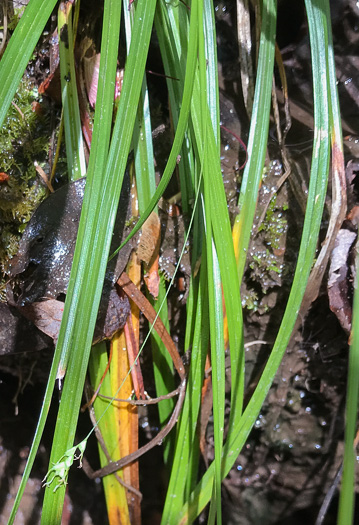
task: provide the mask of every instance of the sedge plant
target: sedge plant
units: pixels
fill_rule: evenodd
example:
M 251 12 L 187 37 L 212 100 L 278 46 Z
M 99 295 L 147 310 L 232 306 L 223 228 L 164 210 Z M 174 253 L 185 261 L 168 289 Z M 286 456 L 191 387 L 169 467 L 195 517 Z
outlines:
M 331 151 L 342 151 L 328 0 L 306 0 L 312 59 L 315 129 L 308 200 L 296 269 L 283 318 L 266 365 L 255 390 L 244 408 L 244 380 L 245 368 L 242 307 L 240 293 L 265 159 L 268 136 L 275 51 L 277 0 L 262 0 L 260 12 L 258 56 L 248 146 L 248 159 L 241 183 L 237 216 L 231 225 L 221 171 L 217 58 L 213 3 L 209 0 L 193 0 L 187 3 L 168 0 L 137 0 L 123 5 L 127 46 L 126 64 L 121 95 L 113 125 L 115 80 L 121 24 L 121 0 L 104 0 L 104 6 L 99 77 L 90 156 L 86 169 L 76 91 L 72 24 L 73 8 L 70 2 L 60 4 L 58 15 L 58 34 L 66 33 L 68 40 L 62 39 L 60 56 L 65 135 L 69 181 L 86 174 L 87 180 L 77 240 L 62 322 L 36 433 L 9 523 L 13 523 L 42 435 L 56 379 L 63 379 L 63 390 L 54 433 L 43 506 L 42 523 L 60 524 L 67 481 L 79 447 L 74 441 L 83 389 L 106 268 L 118 202 L 130 150 L 134 151 L 140 217 L 130 236 L 138 232 L 156 205 L 177 168 L 182 208 L 189 219 L 186 234 L 191 240 L 192 269 L 186 309 L 186 322 L 183 351 L 191 350 L 184 404 L 176 429 L 165 444 L 164 453 L 169 480 L 162 518 L 162 524 L 192 523 L 210 501 L 208 523 L 222 523 L 221 484 L 245 444 L 277 371 L 293 331 L 315 257 L 327 186 Z M 3 121 L 26 66 L 56 3 L 49 0 L 30 0 L 7 46 L 0 63 L 0 126 Z M 157 38 L 167 85 L 170 110 L 174 133 L 172 146 L 164 172 L 156 188 L 149 96 L 145 68 L 153 31 Z M 358 391 L 357 377 L 358 301 L 356 293 L 347 416 L 348 422 L 343 490 L 338 523 L 352 523 L 354 455 L 352 445 L 355 427 Z M 199 441 L 197 433 L 207 354 L 211 357 L 213 386 L 214 460 L 203 476 L 199 477 Z M 154 334 L 152 340 L 155 382 L 158 395 L 167 394 L 177 384 L 172 365 L 160 339 Z M 228 328 L 231 374 L 230 416 L 225 434 L 225 332 Z M 165 324 L 169 328 L 165 298 L 167 284 L 161 278 L 158 300 L 151 300 Z M 169 399 L 159 410 L 160 423 L 165 424 L 174 403 Z M 94 379 L 102 375 L 95 368 L 100 361 L 92 358 L 90 369 Z M 84 439 L 80 444 L 80 457 L 84 453 L 86 443 Z

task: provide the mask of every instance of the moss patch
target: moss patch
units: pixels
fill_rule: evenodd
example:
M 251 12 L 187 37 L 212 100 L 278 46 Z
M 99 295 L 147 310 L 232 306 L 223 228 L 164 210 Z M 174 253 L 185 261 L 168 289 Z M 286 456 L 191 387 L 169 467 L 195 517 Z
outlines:
M 0 171 L 8 174 L 9 179 L 0 185 L 0 299 L 4 301 L 4 290 L 8 275 L 9 259 L 16 253 L 21 234 L 26 224 L 29 220 L 34 210 L 46 195 L 46 191 L 35 170 L 34 161 L 36 161 L 46 169 L 50 139 L 48 114 L 45 105 L 41 114 L 33 111 L 33 105 L 37 97 L 37 90 L 25 75 L 19 86 L 0 133 Z

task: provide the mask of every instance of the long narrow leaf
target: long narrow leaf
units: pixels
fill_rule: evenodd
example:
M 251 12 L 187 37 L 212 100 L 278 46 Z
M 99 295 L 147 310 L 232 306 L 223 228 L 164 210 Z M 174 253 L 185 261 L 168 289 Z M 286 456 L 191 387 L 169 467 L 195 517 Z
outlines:
M 208 523 L 212 525 L 217 521 L 218 525 L 222 524 L 221 495 L 221 461 L 223 446 L 224 423 L 225 387 L 225 357 L 222 295 L 220 268 L 213 236 L 213 222 L 212 214 L 215 208 L 213 209 L 210 194 L 213 177 L 211 156 L 208 150 L 207 133 L 216 133 L 217 150 L 219 153 L 219 124 L 218 101 L 218 86 L 214 80 L 218 75 L 213 75 L 214 71 L 207 72 L 207 58 L 205 50 L 205 40 L 202 27 L 199 26 L 199 69 L 201 101 L 203 148 L 203 169 L 206 234 L 209 299 L 209 313 L 210 329 L 212 376 L 213 404 L 215 480 Z M 203 19 L 203 10 L 200 3 L 200 19 Z M 207 96 L 207 88 L 211 89 Z M 209 105 L 210 110 L 206 111 Z
M 236 218 L 233 228 L 233 233 L 238 269 L 239 280 L 242 281 L 244 268 L 247 256 L 250 236 L 254 218 L 258 192 L 263 172 L 268 135 L 271 98 L 271 88 L 273 75 L 275 40 L 276 16 L 276 1 L 263 1 L 262 22 L 257 75 L 248 146 L 248 159 L 243 176 L 238 204 L 241 211 Z
M 208 297 L 207 266 L 205 258 L 201 266 L 194 331 L 191 354 L 191 362 L 188 374 L 187 391 L 177 431 L 175 455 L 161 523 L 165 525 L 176 525 L 178 521 L 178 513 L 185 501 L 185 491 L 187 480 L 196 480 L 198 453 L 198 440 L 196 432 L 201 400 L 201 391 L 203 382 L 205 359 L 208 349 L 209 337 Z M 189 493 L 191 486 L 189 481 Z M 197 457 L 193 458 L 193 454 Z
M 86 175 L 86 167 L 83 142 L 79 107 L 74 59 L 74 38 L 72 24 L 72 4 L 62 2 L 59 7 L 58 14 L 59 53 L 60 57 L 60 65 L 61 87 L 64 123 L 67 161 L 69 180 L 75 180 Z
M 354 296 L 352 342 L 350 346 L 348 369 L 348 377 L 347 394 L 345 416 L 345 442 L 343 466 L 343 474 L 340 494 L 338 516 L 338 525 L 348 525 L 353 523 L 355 499 L 355 467 L 357 463 L 357 454 L 354 445 L 354 441 L 357 429 L 357 418 L 359 399 L 359 297 L 358 288 L 356 284 Z M 359 256 L 357 251 L 356 260 L 356 268 L 358 268 L 359 260 Z
M 225 444 L 223 458 L 223 476 L 227 475 L 245 442 L 271 385 L 288 343 L 304 293 L 315 251 L 323 210 L 326 191 L 329 165 L 329 113 L 327 87 L 327 46 L 326 33 L 321 24 L 321 18 L 312 16 L 311 7 L 308 0 L 307 5 L 310 32 L 314 78 L 315 124 L 315 135 L 307 209 L 295 276 L 285 312 L 275 344 L 259 383 L 238 424 L 234 425 L 233 431 Z M 193 493 L 189 503 L 182 510 L 179 522 L 183 524 L 193 520 L 204 507 L 211 497 L 214 474 L 214 465 L 212 464 Z
M 76 245 L 68 292 L 66 299 L 58 345 L 74 349 L 70 356 L 68 371 L 65 380 L 62 400 L 59 411 L 50 461 L 55 464 L 73 444 L 78 413 L 91 345 L 103 283 L 116 213 L 130 145 L 136 110 L 140 93 L 151 32 L 155 5 L 145 0 L 138 1 L 134 25 L 134 36 L 132 40 L 114 131 L 105 172 L 96 173 L 87 181 L 78 235 L 82 242 Z M 43 523 L 59 523 L 65 489 L 61 486 L 53 493 L 53 487 L 48 487 L 45 493 L 44 510 L 42 517 Z M 95 114 L 95 125 L 101 124 L 101 115 Z M 113 8 L 116 9 L 116 2 L 112 2 Z M 107 120 L 106 127 L 110 124 Z
M 7 112 L 15 93 L 21 78 L 30 59 L 32 53 L 50 16 L 52 11 L 56 4 L 56 0 L 30 0 L 7 46 L 0 63 L 0 127 L 2 126 Z
M 116 474 L 112 474 L 103 478 L 103 483 L 107 507 L 108 517 L 110 525 L 117 525 L 119 516 L 121 516 L 121 525 L 130 525 L 130 519 L 125 487 L 116 478 Z M 119 448 L 119 442 L 116 430 L 116 417 L 120 411 L 119 406 L 112 405 L 111 407 L 99 421 L 107 405 L 107 401 L 98 397 L 94 401 L 93 409 L 96 419 L 99 423 L 99 429 L 108 453 L 111 459 L 117 459 L 120 455 Z M 91 384 L 97 387 L 108 364 L 108 359 L 106 343 L 102 342 L 94 346 L 91 353 L 91 357 L 89 361 L 89 372 Z M 101 394 L 105 396 L 112 397 L 111 380 L 110 373 L 107 371 L 101 386 Z M 106 466 L 109 460 L 99 442 L 98 447 L 101 467 Z M 117 474 L 123 481 L 123 471 Z M 121 348 L 120 352 L 123 353 Z

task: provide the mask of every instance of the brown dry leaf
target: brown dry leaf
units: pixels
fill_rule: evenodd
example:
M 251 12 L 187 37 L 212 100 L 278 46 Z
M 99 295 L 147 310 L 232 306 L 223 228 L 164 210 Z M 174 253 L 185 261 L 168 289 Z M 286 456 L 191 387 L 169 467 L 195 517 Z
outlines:
M 137 249 L 137 254 L 140 260 L 144 261 L 149 267 L 151 264 L 159 254 L 161 226 L 159 218 L 156 212 L 152 212 L 142 227 L 142 231 Z
M 156 299 L 157 299 L 159 293 L 159 289 L 160 279 L 158 271 L 159 265 L 159 257 L 158 255 L 148 270 L 144 277 L 144 280 L 147 288 L 151 295 Z
M 331 310 L 337 317 L 343 329 L 349 334 L 351 329 L 352 311 L 352 284 L 348 278 L 351 274 L 350 261 L 350 253 L 357 237 L 356 233 L 348 229 L 342 228 L 337 235 L 334 248 L 332 252 L 328 280 L 328 287 L 329 305 Z
M 4 303 L 0 303 L 0 356 L 33 351 L 42 351 L 53 348 L 52 340 L 36 328 L 33 323 L 26 319 L 18 312 L 16 308 L 10 306 Z
M 36 302 L 21 308 L 21 312 L 25 317 L 33 322 L 37 328 L 50 337 L 56 342 L 57 340 L 64 308 L 64 303 L 54 299 L 50 299 L 42 302 Z
M 117 282 L 122 289 L 128 296 L 138 307 L 143 313 L 149 322 L 157 332 L 170 355 L 177 372 L 181 379 L 181 380 L 185 382 L 186 374 L 182 359 L 179 354 L 176 346 L 161 319 L 157 314 L 155 310 L 148 300 L 137 288 L 125 272 L 123 272 L 120 276 Z
M 116 289 L 112 289 L 108 295 L 108 303 L 102 308 L 101 303 L 94 334 L 93 344 L 105 339 L 109 339 L 119 330 L 123 327 L 130 312 L 129 302 L 127 296 L 120 296 Z M 18 309 L 26 318 L 33 322 L 36 327 L 44 333 L 52 338 L 56 344 L 58 336 L 63 313 L 64 303 L 55 299 L 47 299 L 47 300 L 26 305 Z
M 159 265 L 159 253 L 161 237 L 161 224 L 157 213 L 153 212 L 151 214 L 143 226 L 142 231 L 137 250 L 137 255 L 145 264 L 147 268 L 144 278 L 145 283 L 149 292 L 154 298 L 158 298 L 160 280 L 158 271 Z
M 83 58 L 84 70 L 85 87 L 89 102 L 91 107 L 94 108 L 96 103 L 97 92 L 99 73 L 100 57 L 100 53 L 96 54 L 93 50 L 94 55 L 93 53 L 90 57 L 88 54 Z
M 138 354 L 139 350 L 139 344 L 137 339 L 135 335 L 134 327 L 132 321 L 132 316 L 129 316 L 126 323 L 124 327 L 124 332 L 126 340 L 126 344 L 130 368 L 131 368 L 131 375 L 133 383 L 133 388 L 137 399 L 146 399 L 146 396 L 144 388 L 144 383 L 140 363 L 137 359 Z M 137 319 L 136 322 L 137 325 Z

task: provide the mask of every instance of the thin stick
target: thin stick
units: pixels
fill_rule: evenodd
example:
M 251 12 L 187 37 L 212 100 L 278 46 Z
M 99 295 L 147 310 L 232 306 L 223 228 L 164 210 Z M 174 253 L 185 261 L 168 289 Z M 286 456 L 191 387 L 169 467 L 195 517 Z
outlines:
M 89 413 L 92 424 L 94 425 L 96 437 L 101 447 L 108 462 L 111 462 L 111 457 L 108 451 L 104 440 L 100 430 L 97 424 L 94 409 L 92 406 L 89 410 Z M 142 493 L 127 483 L 115 472 L 114 475 L 117 481 L 128 490 L 135 494 L 141 501 L 142 499 Z M 85 456 L 82 460 L 82 466 L 85 473 L 90 479 L 93 479 L 93 474 L 94 472 Z M 87 394 L 87 388 L 86 390 L 86 396 Z
M 157 445 L 161 444 L 164 438 L 165 438 L 175 425 L 178 419 L 184 399 L 186 390 L 186 380 L 184 377 L 179 388 L 180 391 L 178 400 L 174 410 L 168 422 L 157 435 L 157 436 L 136 451 L 115 462 L 110 463 L 106 466 L 92 473 L 90 478 L 103 477 L 109 475 L 121 469 L 125 466 L 133 462 Z
M 137 406 L 144 406 L 157 404 L 163 400 L 169 399 L 174 397 L 180 393 L 180 389 L 178 388 L 169 393 L 156 398 L 150 398 L 142 400 L 136 400 L 126 399 L 114 398 L 100 394 L 99 393 L 99 398 L 111 400 L 111 401 L 122 402 Z
M 81 412 L 85 412 L 86 409 L 93 405 L 94 402 L 99 393 L 101 387 L 107 373 L 108 373 L 112 359 L 113 353 L 113 348 L 111 344 L 110 346 L 110 352 L 107 365 L 103 374 L 100 381 L 98 386 L 94 392 L 90 400 L 88 400 L 86 404 L 81 407 Z
M 173 361 L 175 367 L 182 381 L 185 379 L 185 369 L 182 360 L 172 339 L 159 316 L 156 320 L 156 312 L 153 307 L 147 299 L 138 289 L 125 272 L 123 272 L 117 281 L 118 283 L 126 294 L 138 307 L 145 315 L 150 324 L 154 324 L 154 327 L 162 340 Z
M 46 174 L 40 165 L 39 165 L 36 160 L 34 163 L 34 166 L 37 172 L 45 183 L 48 189 L 51 193 L 54 193 L 54 190 L 51 183 Z

